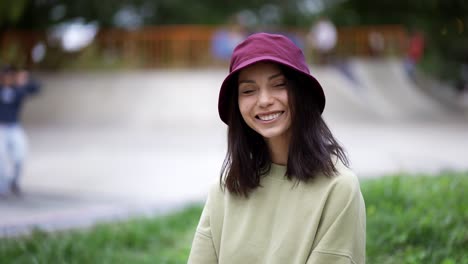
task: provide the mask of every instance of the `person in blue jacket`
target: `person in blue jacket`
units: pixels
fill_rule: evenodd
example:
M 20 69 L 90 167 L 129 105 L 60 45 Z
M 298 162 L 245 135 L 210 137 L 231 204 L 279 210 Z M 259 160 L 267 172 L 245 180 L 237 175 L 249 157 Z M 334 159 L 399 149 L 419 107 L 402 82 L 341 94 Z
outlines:
M 23 163 L 27 150 L 27 140 L 20 122 L 20 114 L 25 98 L 38 92 L 40 88 L 39 84 L 31 78 L 26 70 L 17 70 L 13 65 L 8 65 L 3 67 L 0 73 L 0 197 L 6 197 L 9 193 L 20 195 L 21 193 L 19 185 L 19 180 Z

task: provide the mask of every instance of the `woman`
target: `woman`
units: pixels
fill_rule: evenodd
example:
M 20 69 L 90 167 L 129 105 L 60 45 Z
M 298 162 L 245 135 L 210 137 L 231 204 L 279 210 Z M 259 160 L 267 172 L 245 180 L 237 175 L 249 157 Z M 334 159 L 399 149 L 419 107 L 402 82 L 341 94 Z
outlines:
M 188 262 L 197 264 L 222 263 L 246 264 L 251 263 L 285 264 L 314 263 L 365 263 L 365 207 L 357 178 L 347 167 L 348 162 L 344 151 L 334 138 L 321 116 L 325 103 L 325 96 L 319 83 L 310 74 L 302 51 L 284 36 L 262 33 L 252 35 L 236 47 L 231 59 L 230 72 L 222 84 L 219 100 L 220 119 L 228 125 L 228 149 L 221 175 L 221 182 L 211 189 L 196 232 Z

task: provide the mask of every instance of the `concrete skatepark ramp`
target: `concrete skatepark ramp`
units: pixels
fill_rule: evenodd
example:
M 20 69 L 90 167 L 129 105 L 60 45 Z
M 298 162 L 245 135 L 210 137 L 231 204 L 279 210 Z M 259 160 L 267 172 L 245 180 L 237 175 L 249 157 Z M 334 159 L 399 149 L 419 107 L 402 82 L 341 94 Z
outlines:
M 214 69 L 205 70 L 149 71 L 117 73 L 113 72 L 95 73 L 77 73 L 41 74 L 40 78 L 44 85 L 44 92 L 38 99 L 30 101 L 24 117 L 26 124 L 33 127 L 65 126 L 70 127 L 110 127 L 115 126 L 134 127 L 159 127 L 163 125 L 174 125 L 181 122 L 197 124 L 217 123 L 216 103 L 219 86 L 226 74 L 226 70 Z M 445 108 L 440 103 L 414 84 L 407 76 L 402 66 L 402 62 L 397 60 L 376 61 L 368 60 L 352 60 L 347 66 L 356 81 L 352 80 L 332 67 L 316 68 L 311 70 L 323 85 L 327 98 L 325 117 L 332 119 L 355 121 L 363 120 L 388 121 L 396 120 L 405 121 L 441 121 L 449 119 L 456 114 Z
M 436 100 L 428 95 L 423 89 L 423 87 L 417 87 L 405 71 L 402 62 L 398 60 L 388 60 L 384 61 L 376 60 L 356 60 L 351 63 L 351 67 L 362 86 L 363 93 L 370 105 L 371 110 L 380 113 L 382 118 L 415 121 L 428 120 L 426 121 L 447 120 L 452 114 L 446 109 Z
M 31 143 L 31 151 L 22 182 L 26 194 L 46 193 L 48 197 L 86 197 L 85 201 L 99 201 L 98 206 L 80 201 L 67 207 L 60 202 L 60 210 L 46 202 L 35 210 L 45 222 L 57 219 L 64 222 L 70 217 L 77 219 L 77 215 L 68 213 L 74 207 L 84 212 L 95 212 L 98 207 L 113 211 L 117 208 L 159 207 L 203 199 L 209 186 L 217 181 L 225 151 L 225 125 L 219 121 L 217 110 L 218 89 L 226 73 L 226 69 L 201 69 L 196 70 L 72 73 L 45 73 L 37 74 L 44 87 L 42 94 L 26 103 L 24 121 Z M 353 60 L 348 65 L 351 75 L 346 75 L 334 67 L 311 68 L 313 73 L 325 89 L 327 104 L 324 115 L 332 130 L 349 153 L 353 170 L 361 177 L 373 177 L 401 171 L 418 172 L 434 172 L 446 169 L 468 170 L 468 147 L 468 128 L 466 117 L 445 108 L 407 78 L 399 61 L 375 61 Z M 33 216 L 24 221 L 24 210 L 15 216 L 15 208 L 1 209 L 9 204 L 0 203 L 0 211 L 9 212 L 8 223 L 21 223 L 25 226 L 38 223 Z

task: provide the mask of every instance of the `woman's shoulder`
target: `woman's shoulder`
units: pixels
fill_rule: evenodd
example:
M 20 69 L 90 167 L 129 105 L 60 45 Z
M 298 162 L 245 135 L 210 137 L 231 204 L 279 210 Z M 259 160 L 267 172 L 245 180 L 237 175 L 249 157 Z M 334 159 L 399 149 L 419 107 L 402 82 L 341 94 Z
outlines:
M 322 189 L 329 195 L 331 194 L 346 197 L 354 196 L 360 194 L 360 185 L 359 180 L 356 174 L 351 169 L 338 159 L 335 163 L 335 167 L 336 171 L 333 175 L 328 177 L 324 175 L 317 176 L 317 181 L 312 182 L 312 184 L 319 184 Z
M 225 191 L 219 179 L 218 179 L 211 182 L 210 185 L 208 193 L 209 197 L 218 197 L 223 196 Z
M 225 202 L 226 198 L 230 197 L 231 195 L 225 186 L 224 186 L 222 180 L 221 182 L 219 178 L 216 180 L 211 182 L 211 184 L 209 188 L 207 200 L 209 200 L 213 207 L 214 206 L 220 206 Z
M 333 176 L 332 179 L 335 184 L 344 185 L 352 187 L 359 187 L 359 180 L 357 176 L 352 169 L 339 160 L 335 163 L 336 172 Z
M 328 196 L 333 202 L 337 207 L 345 207 L 349 205 L 349 203 L 356 203 L 360 204 L 363 200 L 358 177 L 352 170 L 341 162 L 337 162 L 336 167 L 336 171 L 335 175 L 329 178 L 329 185 L 327 189 Z

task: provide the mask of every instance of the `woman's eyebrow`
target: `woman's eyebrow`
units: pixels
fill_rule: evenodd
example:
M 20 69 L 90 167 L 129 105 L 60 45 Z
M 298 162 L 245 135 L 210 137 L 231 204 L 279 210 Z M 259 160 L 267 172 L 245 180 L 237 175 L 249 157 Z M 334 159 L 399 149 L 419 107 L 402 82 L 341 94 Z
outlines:
M 252 80 L 241 80 L 240 79 L 239 84 L 244 83 L 256 83 Z
M 270 80 L 283 75 L 284 74 L 280 72 L 280 73 L 275 74 L 270 76 L 268 79 Z
M 275 78 L 283 75 L 284 74 L 280 72 L 275 74 L 274 74 L 268 77 L 268 80 L 271 80 Z M 255 83 L 255 81 L 246 79 L 245 80 L 241 80 L 240 79 L 239 84 L 244 83 Z

